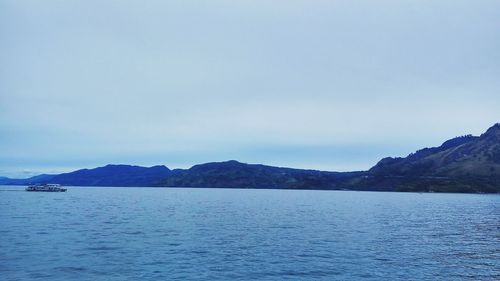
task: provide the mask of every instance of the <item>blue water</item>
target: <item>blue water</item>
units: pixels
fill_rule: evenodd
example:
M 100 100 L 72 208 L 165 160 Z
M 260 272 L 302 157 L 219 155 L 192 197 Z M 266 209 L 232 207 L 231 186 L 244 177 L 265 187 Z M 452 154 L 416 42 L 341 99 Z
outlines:
M 20 187 L 2 186 L 0 190 L 0 279 L 5 280 L 500 280 L 500 195 L 391 193 L 332 191 L 142 188 L 85 188 L 69 187 L 68 193 L 25 193 Z

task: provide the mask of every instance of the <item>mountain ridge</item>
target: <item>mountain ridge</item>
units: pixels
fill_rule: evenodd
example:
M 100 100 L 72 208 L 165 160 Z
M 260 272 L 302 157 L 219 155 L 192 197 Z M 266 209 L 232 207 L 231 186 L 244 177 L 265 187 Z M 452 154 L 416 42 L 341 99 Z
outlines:
M 197 164 L 188 169 L 170 169 L 162 165 L 147 167 L 119 164 L 110 164 L 92 169 L 84 169 L 56 175 L 40 175 L 26 179 L 11 179 L 0 176 L 0 184 L 31 184 L 49 182 L 67 185 L 98 186 L 142 186 L 165 187 L 197 187 L 315 189 L 340 189 L 386 191 L 452 192 L 500 193 L 500 123 L 496 123 L 480 136 L 467 135 L 453 138 L 444 142 L 440 146 L 421 149 L 404 157 L 387 157 L 382 159 L 374 166 L 367 171 L 347 172 L 336 172 L 269 166 L 261 164 L 252 164 L 242 163 L 235 160 Z
M 0 184 L 25 185 L 29 184 L 48 183 L 48 182 L 73 186 L 154 186 L 162 179 L 170 174 L 171 170 L 162 165 L 158 165 L 150 167 L 144 167 L 132 165 L 118 164 L 108 164 L 108 165 L 91 169 L 80 169 L 72 172 L 50 175 L 43 174 L 25 179 L 5 179 L 0 178 Z

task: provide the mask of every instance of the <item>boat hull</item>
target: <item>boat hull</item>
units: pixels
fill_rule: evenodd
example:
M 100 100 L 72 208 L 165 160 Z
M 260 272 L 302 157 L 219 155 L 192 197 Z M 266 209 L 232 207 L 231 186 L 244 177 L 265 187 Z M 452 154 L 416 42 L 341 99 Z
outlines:
M 40 184 L 36 185 L 31 185 L 25 188 L 25 191 L 32 192 L 65 192 L 68 190 L 67 189 L 62 187 L 58 184 Z
M 27 190 L 25 191 L 32 192 L 65 192 L 68 190 L 66 189 L 61 189 L 59 190 Z

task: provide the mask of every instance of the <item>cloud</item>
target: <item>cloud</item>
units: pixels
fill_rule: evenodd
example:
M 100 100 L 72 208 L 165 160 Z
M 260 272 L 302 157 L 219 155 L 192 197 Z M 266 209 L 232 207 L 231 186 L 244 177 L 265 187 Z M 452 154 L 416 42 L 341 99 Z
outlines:
M 127 1 L 43 1 L 3 1 L 0 8 L 0 37 L 9 39 L 0 48 L 0 164 L 3 169 L 21 171 L 23 165 L 41 170 L 53 167 L 83 167 L 119 161 L 149 165 L 161 163 L 184 166 L 204 161 L 224 160 L 228 157 L 249 161 L 335 170 L 370 167 L 378 156 L 408 153 L 423 146 L 437 145 L 447 138 L 468 133 L 478 134 L 500 119 L 499 75 L 500 71 L 500 4 L 496 1 L 409 1 L 395 3 L 391 1 L 214 1 L 203 3 L 188 1 Z M 353 147 L 367 156 L 344 157 L 343 151 L 357 152 Z

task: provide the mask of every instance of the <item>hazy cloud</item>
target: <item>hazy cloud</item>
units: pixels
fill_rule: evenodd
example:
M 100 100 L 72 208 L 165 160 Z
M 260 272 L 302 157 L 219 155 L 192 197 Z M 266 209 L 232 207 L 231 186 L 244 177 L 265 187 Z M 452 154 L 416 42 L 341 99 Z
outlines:
M 23 169 L 34 171 L 63 170 L 118 162 L 144 165 L 165 164 L 171 167 L 185 167 L 199 162 L 232 159 L 278 165 L 336 170 L 367 169 L 383 156 L 407 154 L 422 146 L 437 145 L 449 137 L 470 133 L 478 134 L 500 119 L 500 1 L 139 1 L 5 1 L 0 2 L 0 126 L 0 168 L 8 174 L 22 173 Z

